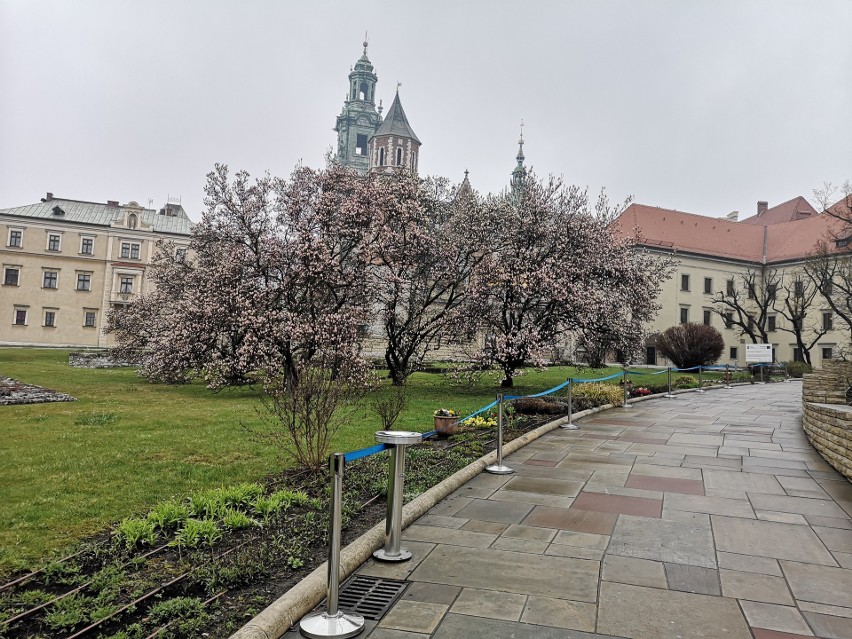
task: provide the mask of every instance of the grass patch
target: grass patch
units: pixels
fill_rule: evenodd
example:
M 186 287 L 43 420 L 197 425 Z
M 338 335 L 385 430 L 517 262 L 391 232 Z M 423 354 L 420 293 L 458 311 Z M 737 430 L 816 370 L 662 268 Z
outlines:
M 174 386 L 149 384 L 130 369 L 78 369 L 69 367 L 65 350 L 4 348 L 0 350 L 0 374 L 76 396 L 78 402 L 0 407 L 0 449 L 5 463 L 0 466 L 0 573 L 36 564 L 80 539 L 134 515 L 143 515 L 158 503 L 173 497 L 181 500 L 190 493 L 239 484 L 233 494 L 192 505 L 200 510 L 226 509 L 235 504 L 249 505 L 251 517 L 262 520 L 281 506 L 258 497 L 258 490 L 250 485 L 283 468 L 278 451 L 252 440 L 240 425 L 259 425 L 257 389 L 246 387 L 224 390 L 213 395 L 202 383 Z M 438 408 L 452 408 L 465 415 L 492 401 L 499 389 L 497 376 L 486 377 L 474 386 L 456 385 L 440 374 L 415 373 L 409 380 L 408 404 L 396 422 L 396 429 L 424 432 L 433 429 L 432 412 Z M 360 406 L 351 423 L 334 437 L 333 450 L 348 451 L 371 445 L 382 423 L 372 410 L 370 396 Z M 595 370 L 555 367 L 542 371 L 529 371 L 516 378 L 512 395 L 538 392 L 563 382 L 567 377 L 600 377 L 618 371 L 614 368 Z M 181 504 L 151 516 L 158 527 L 177 528 L 190 516 Z M 141 532 L 140 540 L 147 538 L 147 524 Z

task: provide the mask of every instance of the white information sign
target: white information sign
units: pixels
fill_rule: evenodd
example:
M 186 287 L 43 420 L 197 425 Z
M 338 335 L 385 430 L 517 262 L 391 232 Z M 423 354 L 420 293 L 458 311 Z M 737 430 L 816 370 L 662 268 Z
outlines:
M 746 363 L 772 363 L 773 359 L 772 348 L 772 344 L 746 344 Z

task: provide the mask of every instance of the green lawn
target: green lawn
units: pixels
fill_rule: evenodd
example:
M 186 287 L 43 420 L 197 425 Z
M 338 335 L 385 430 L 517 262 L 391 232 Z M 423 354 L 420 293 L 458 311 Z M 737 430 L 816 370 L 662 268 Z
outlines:
M 0 348 L 0 375 L 66 392 L 77 398 L 77 402 L 0 407 L 0 451 L 3 461 L 0 471 L 0 572 L 33 564 L 128 515 L 142 512 L 159 500 L 201 488 L 259 479 L 283 467 L 277 451 L 252 440 L 240 425 L 257 423 L 257 391 L 249 388 L 228 389 L 214 395 L 201 384 L 170 386 L 149 384 L 129 369 L 101 370 L 74 369 L 67 365 L 67 351 L 57 350 Z M 466 414 L 495 399 L 496 378 L 488 378 L 474 388 L 453 385 L 442 375 L 417 373 L 409 380 L 409 406 L 395 426 L 400 429 L 423 431 L 432 430 L 431 413 L 438 407 L 452 408 Z M 348 426 L 336 435 L 333 449 L 344 452 L 373 444 L 380 422 L 364 403 Z M 517 378 L 513 394 L 538 392 L 564 381 L 568 375 L 598 377 L 617 370 L 577 371 L 563 366 L 531 372 Z

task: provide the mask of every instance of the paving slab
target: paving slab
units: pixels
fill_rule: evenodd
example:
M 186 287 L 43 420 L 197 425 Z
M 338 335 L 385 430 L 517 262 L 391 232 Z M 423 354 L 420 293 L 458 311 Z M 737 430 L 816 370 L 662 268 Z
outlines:
M 711 515 L 711 521 L 717 546 L 720 551 L 741 554 L 801 561 L 830 566 L 837 564 L 815 533 L 808 527 L 798 525 Z
M 814 636 L 799 610 L 793 607 L 747 601 L 740 601 L 740 605 L 750 625 L 754 627 L 796 634 L 802 636 Z
M 527 599 L 525 595 L 470 588 L 462 588 L 460 594 L 451 607 L 451 612 L 456 613 L 501 620 L 518 621 L 524 609 Z
M 608 552 L 610 554 L 647 559 L 671 563 L 687 564 L 709 568 L 717 568 L 712 532 L 709 525 L 629 516 L 620 516 L 613 532 Z
M 727 598 L 662 590 L 603 581 L 602 586 L 597 631 L 606 634 L 641 639 L 668 639 L 699 638 L 716 639 L 723 637 L 730 639 L 751 639 L 751 633 L 736 601 Z
M 533 624 L 591 632 L 595 631 L 597 609 L 596 605 L 549 597 L 542 597 L 530 596 L 521 618 L 521 622 Z
M 532 595 L 549 596 L 556 592 L 571 600 L 595 603 L 597 599 L 597 583 L 600 563 L 596 561 L 502 551 L 470 548 L 461 549 L 443 545 L 435 548 L 411 575 L 411 580 Z
M 787 561 L 781 561 L 781 566 L 793 594 L 797 600 L 801 600 L 843 607 L 852 608 L 852 570 Z

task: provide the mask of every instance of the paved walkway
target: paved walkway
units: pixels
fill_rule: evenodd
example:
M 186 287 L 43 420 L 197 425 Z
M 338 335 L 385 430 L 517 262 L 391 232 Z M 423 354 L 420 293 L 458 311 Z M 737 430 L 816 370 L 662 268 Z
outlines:
M 800 383 L 778 384 L 679 395 L 675 400 L 653 400 L 579 419 L 580 431 L 555 430 L 505 460 L 517 472 L 509 477 L 481 474 L 404 531 L 404 546 L 415 555 L 407 564 L 365 563 L 360 573 L 411 580 L 405 595 L 379 623 L 369 622 L 363 635 L 372 639 L 503 639 L 560 639 L 592 637 L 778 639 L 801 637 L 852 638 L 852 485 L 829 467 L 808 444 L 801 430 Z

